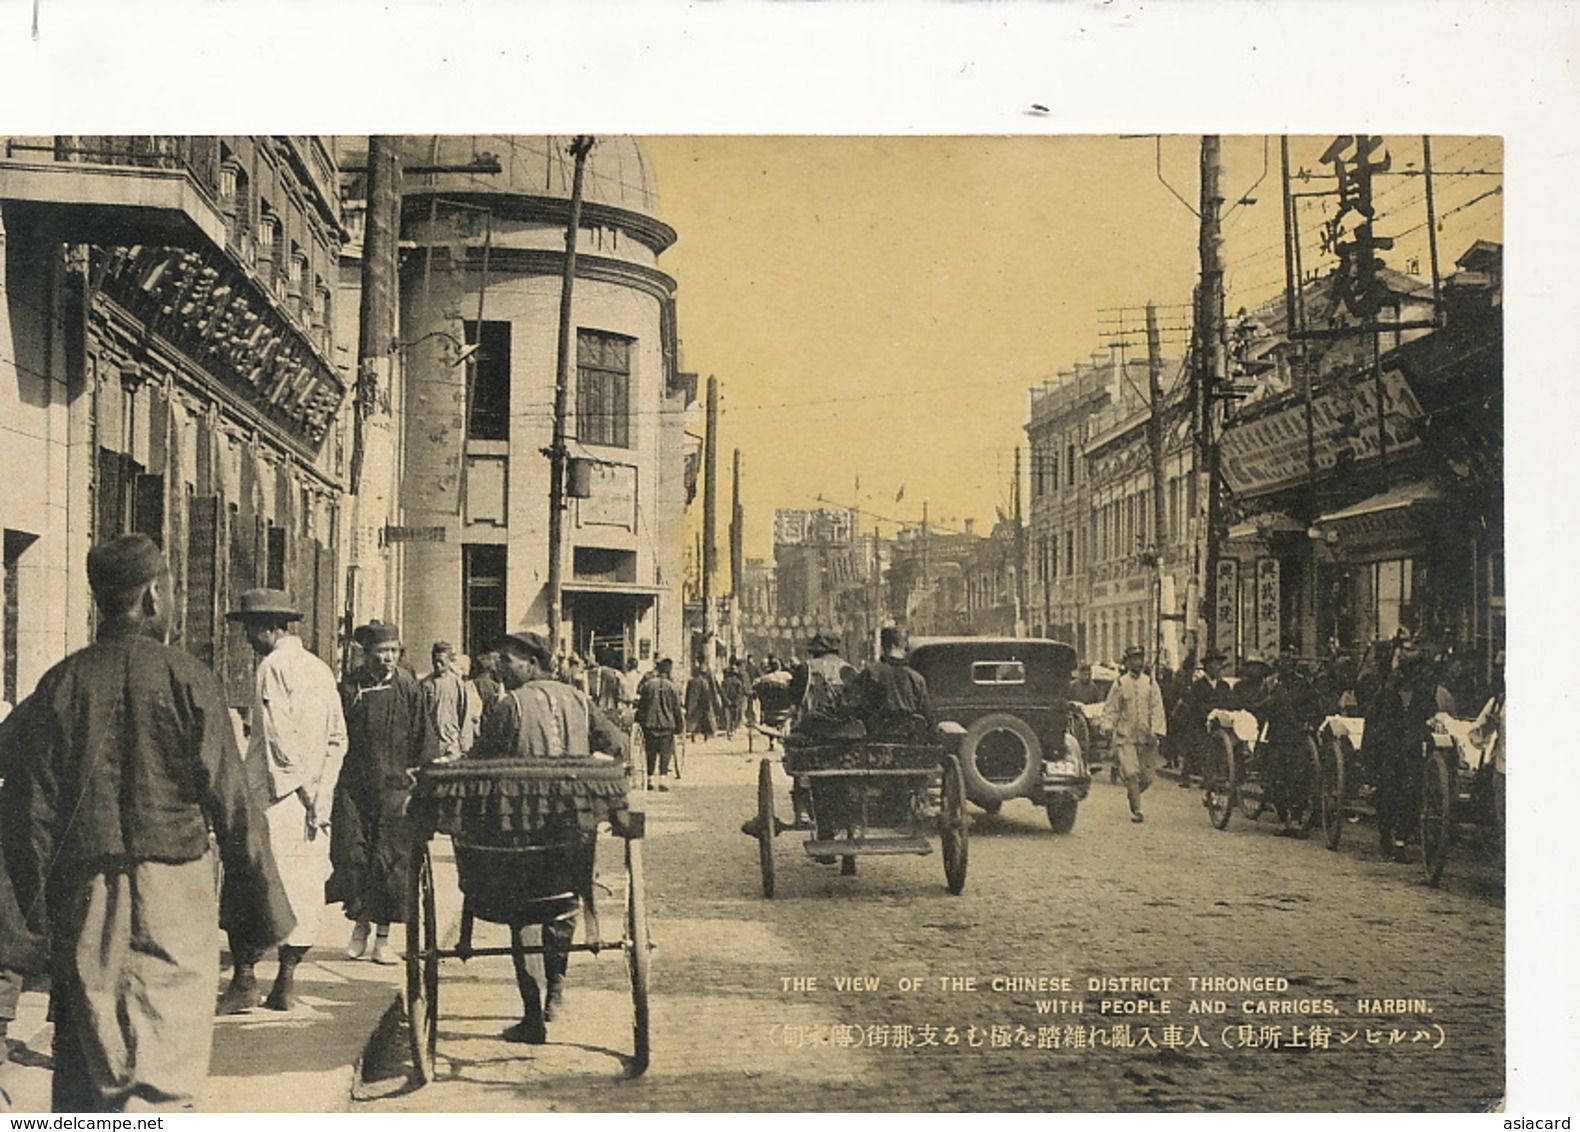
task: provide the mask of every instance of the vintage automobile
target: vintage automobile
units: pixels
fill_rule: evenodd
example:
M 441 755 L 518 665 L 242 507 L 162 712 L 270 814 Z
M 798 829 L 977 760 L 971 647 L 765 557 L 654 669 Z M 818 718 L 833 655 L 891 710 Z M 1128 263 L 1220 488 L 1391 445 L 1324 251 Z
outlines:
M 966 729 L 958 747 L 966 798 L 989 813 L 996 813 L 1007 799 L 1026 798 L 1045 810 L 1054 832 L 1067 833 L 1074 827 L 1078 804 L 1087 794 L 1091 780 L 1080 745 L 1070 732 L 1069 686 L 1077 655 L 1070 646 L 1053 640 L 985 637 L 914 638 L 909 663 L 925 677 L 938 723 L 954 722 Z

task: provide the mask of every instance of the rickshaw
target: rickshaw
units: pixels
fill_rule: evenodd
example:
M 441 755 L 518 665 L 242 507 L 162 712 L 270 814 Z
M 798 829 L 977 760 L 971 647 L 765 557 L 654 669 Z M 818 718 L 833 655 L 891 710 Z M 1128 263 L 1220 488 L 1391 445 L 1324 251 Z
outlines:
M 1265 730 L 1251 711 L 1219 708 L 1209 712 L 1207 723 L 1210 737 L 1203 782 L 1203 801 L 1214 829 L 1226 829 L 1236 806 L 1247 820 L 1254 821 L 1272 804 Z M 1310 794 L 1300 812 L 1293 815 L 1297 826 L 1306 828 L 1315 823 L 1320 807 L 1320 763 L 1315 739 L 1303 728 L 1301 746 L 1309 771 Z
M 406 1004 L 414 1066 L 419 1085 L 433 1081 L 436 1054 L 441 960 L 510 955 L 541 956 L 548 950 L 541 945 L 475 946 L 472 940 L 477 919 L 516 928 L 562 922 L 583 912 L 582 941 L 557 950 L 595 954 L 615 950 L 625 959 L 633 1006 L 633 1051 L 626 1063 L 629 1077 L 645 1072 L 650 1056 L 648 994 L 649 944 L 641 849 L 645 814 L 627 808 L 626 763 L 601 757 L 481 760 L 426 766 L 419 770 L 408 810 L 413 836 L 406 925 Z M 605 940 L 594 901 L 596 851 L 604 827 L 623 843 L 625 879 L 621 933 Z M 458 943 L 453 949 L 440 948 L 430 840 L 436 833 L 451 836 L 463 902 Z
M 1505 768 L 1491 754 L 1493 743 L 1477 744 L 1471 735 L 1476 722 L 1439 713 L 1429 722 L 1430 736 L 1424 752 L 1420 830 L 1424 874 L 1429 885 L 1436 886 L 1440 881 L 1452 844 L 1466 827 L 1479 829 L 1489 849 L 1502 849 L 1504 829 Z
M 794 704 L 790 695 L 791 674 L 782 670 L 763 675 L 752 686 L 750 691 L 757 704 L 756 719 L 748 727 L 748 753 L 753 752 L 755 736 L 760 733 L 767 738 L 769 751 L 773 749 L 774 741 L 786 730 Z
M 958 895 L 965 887 L 968 850 L 964 784 L 958 759 L 943 746 L 944 739 L 959 736 L 959 728 L 946 728 L 941 739 L 922 738 L 915 742 L 887 742 L 864 738 L 811 738 L 794 734 L 783 735 L 783 767 L 794 783 L 792 794 L 798 809 L 796 824 L 786 825 L 776 819 L 772 760 L 760 760 L 758 778 L 758 811 L 755 820 L 763 896 L 772 899 L 776 889 L 773 841 L 786 829 L 805 829 L 810 835 L 804 844 L 805 853 L 824 864 L 840 860 L 842 875 L 855 874 L 857 855 L 931 854 L 930 831 L 939 835 L 948 892 Z

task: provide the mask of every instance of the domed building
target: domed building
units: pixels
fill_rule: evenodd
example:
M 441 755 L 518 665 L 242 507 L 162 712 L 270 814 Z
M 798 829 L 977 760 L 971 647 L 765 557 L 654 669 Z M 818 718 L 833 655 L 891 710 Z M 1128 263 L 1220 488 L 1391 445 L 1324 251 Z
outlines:
M 562 278 L 574 169 L 569 136 L 451 136 L 401 138 L 403 185 L 399 334 L 404 376 L 399 490 L 404 532 L 400 622 L 414 659 L 435 639 L 456 640 L 469 655 L 491 647 L 504 632 L 548 627 L 550 467 Z M 563 527 L 561 647 L 588 656 L 599 650 L 641 659 L 680 654 L 684 642 L 679 584 L 682 515 L 686 502 L 686 413 L 696 380 L 678 372 L 673 280 L 656 265 L 677 235 L 657 216 L 657 195 L 641 149 L 633 138 L 599 137 L 586 160 L 572 302 L 566 436 L 572 464 Z

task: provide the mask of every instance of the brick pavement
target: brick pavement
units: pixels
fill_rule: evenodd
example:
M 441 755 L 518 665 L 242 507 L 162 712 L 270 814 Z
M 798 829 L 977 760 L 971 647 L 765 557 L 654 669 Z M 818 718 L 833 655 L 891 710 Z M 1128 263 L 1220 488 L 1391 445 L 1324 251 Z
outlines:
M 653 1064 L 645 1078 L 622 1081 L 619 1053 L 629 1049 L 630 1010 L 622 964 L 614 956 L 574 958 L 570 1020 L 552 1025 L 550 1046 L 525 1048 L 496 1040 L 515 1007 L 508 960 L 446 963 L 441 985 L 439 1081 L 421 1091 L 405 1088 L 399 1045 L 354 1111 L 729 1110 L 1480 1111 L 1503 1093 L 1503 917 L 1501 871 L 1460 853 L 1441 889 L 1426 888 L 1418 870 L 1377 860 L 1365 825 L 1335 855 L 1315 841 L 1289 842 L 1237 814 L 1227 832 L 1210 829 L 1196 793 L 1164 781 L 1148 795 L 1148 824 L 1131 826 L 1120 789 L 1098 782 L 1071 836 L 1056 837 L 1028 802 L 1010 802 L 998 817 L 975 814 L 966 893 L 948 896 L 939 857 L 864 858 L 854 878 L 805 860 L 792 834 L 778 842 L 779 896 L 760 897 L 755 848 L 735 827 L 752 809 L 757 758 L 720 741 L 693 750 L 686 780 L 670 794 L 649 794 L 648 888 L 653 937 Z M 1189 976 L 1287 976 L 1284 993 L 1201 995 L 1227 1001 L 1227 1015 L 1186 1015 Z M 940 989 L 942 977 L 1070 976 L 1078 991 L 1063 995 Z M 1242 1001 L 1328 999 L 1341 1011 L 1333 1017 L 1242 1015 Z M 1084 980 L 1101 976 L 1173 977 L 1168 993 L 1086 994 Z M 1360 998 L 1427 999 L 1431 1011 L 1358 1017 Z M 1170 1001 L 1174 1014 L 1095 1014 L 1104 997 L 1138 1010 Z M 1039 1016 L 1036 1000 L 1082 999 L 1083 1015 Z M 832 979 L 845 974 L 879 979 L 876 991 L 833 990 Z M 781 979 L 812 976 L 816 991 L 786 991 Z M 901 977 L 921 979 L 921 990 L 899 991 Z

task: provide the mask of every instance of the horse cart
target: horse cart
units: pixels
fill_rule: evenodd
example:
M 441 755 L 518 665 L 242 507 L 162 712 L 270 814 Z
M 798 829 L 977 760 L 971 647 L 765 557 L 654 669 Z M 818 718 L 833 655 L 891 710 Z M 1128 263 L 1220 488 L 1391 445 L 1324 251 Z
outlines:
M 549 953 L 544 946 L 524 943 L 520 929 L 570 923 L 582 913 L 581 941 L 555 948 L 556 952 L 617 953 L 625 960 L 633 1009 L 633 1051 L 626 1063 L 629 1077 L 644 1073 L 649 1061 L 648 1005 L 649 947 L 641 849 L 645 816 L 628 808 L 625 763 L 600 757 L 578 758 L 478 760 L 424 767 L 419 771 L 408 811 L 414 837 L 408 892 L 406 958 L 406 1001 L 414 1066 L 420 1084 L 433 1080 L 437 1045 L 441 960 L 511 955 L 519 965 Z M 454 948 L 441 948 L 431 842 L 436 833 L 451 837 L 462 901 L 459 937 Z M 595 901 L 595 870 L 598 845 L 614 840 L 622 842 L 624 882 L 619 935 L 605 939 Z M 512 943 L 507 947 L 473 945 L 476 920 L 510 926 Z
M 1252 712 L 1243 710 L 1215 709 L 1208 714 L 1209 745 L 1203 782 L 1203 800 L 1213 827 L 1227 829 L 1233 810 L 1238 807 L 1247 820 L 1256 821 L 1274 802 L 1277 785 L 1274 780 L 1275 769 L 1271 764 L 1272 750 L 1265 740 L 1265 732 Z M 1296 758 L 1305 761 L 1307 789 L 1295 806 L 1292 823 L 1302 829 L 1315 823 L 1320 805 L 1319 788 L 1320 774 L 1319 757 L 1315 740 L 1303 730 Z
M 774 841 L 785 830 L 803 830 L 811 834 L 804 844 L 805 852 L 821 863 L 840 861 L 843 876 L 856 873 L 856 856 L 874 854 L 931 854 L 930 832 L 940 837 L 947 888 L 954 895 L 964 890 L 967 868 L 967 825 L 964 784 L 959 761 L 937 741 L 898 743 L 868 739 L 810 738 L 793 734 L 784 737 L 783 768 L 792 780 L 796 822 L 787 826 L 776 818 L 772 760 L 760 760 L 758 780 L 758 812 L 755 819 L 763 894 L 771 899 L 775 891 Z

